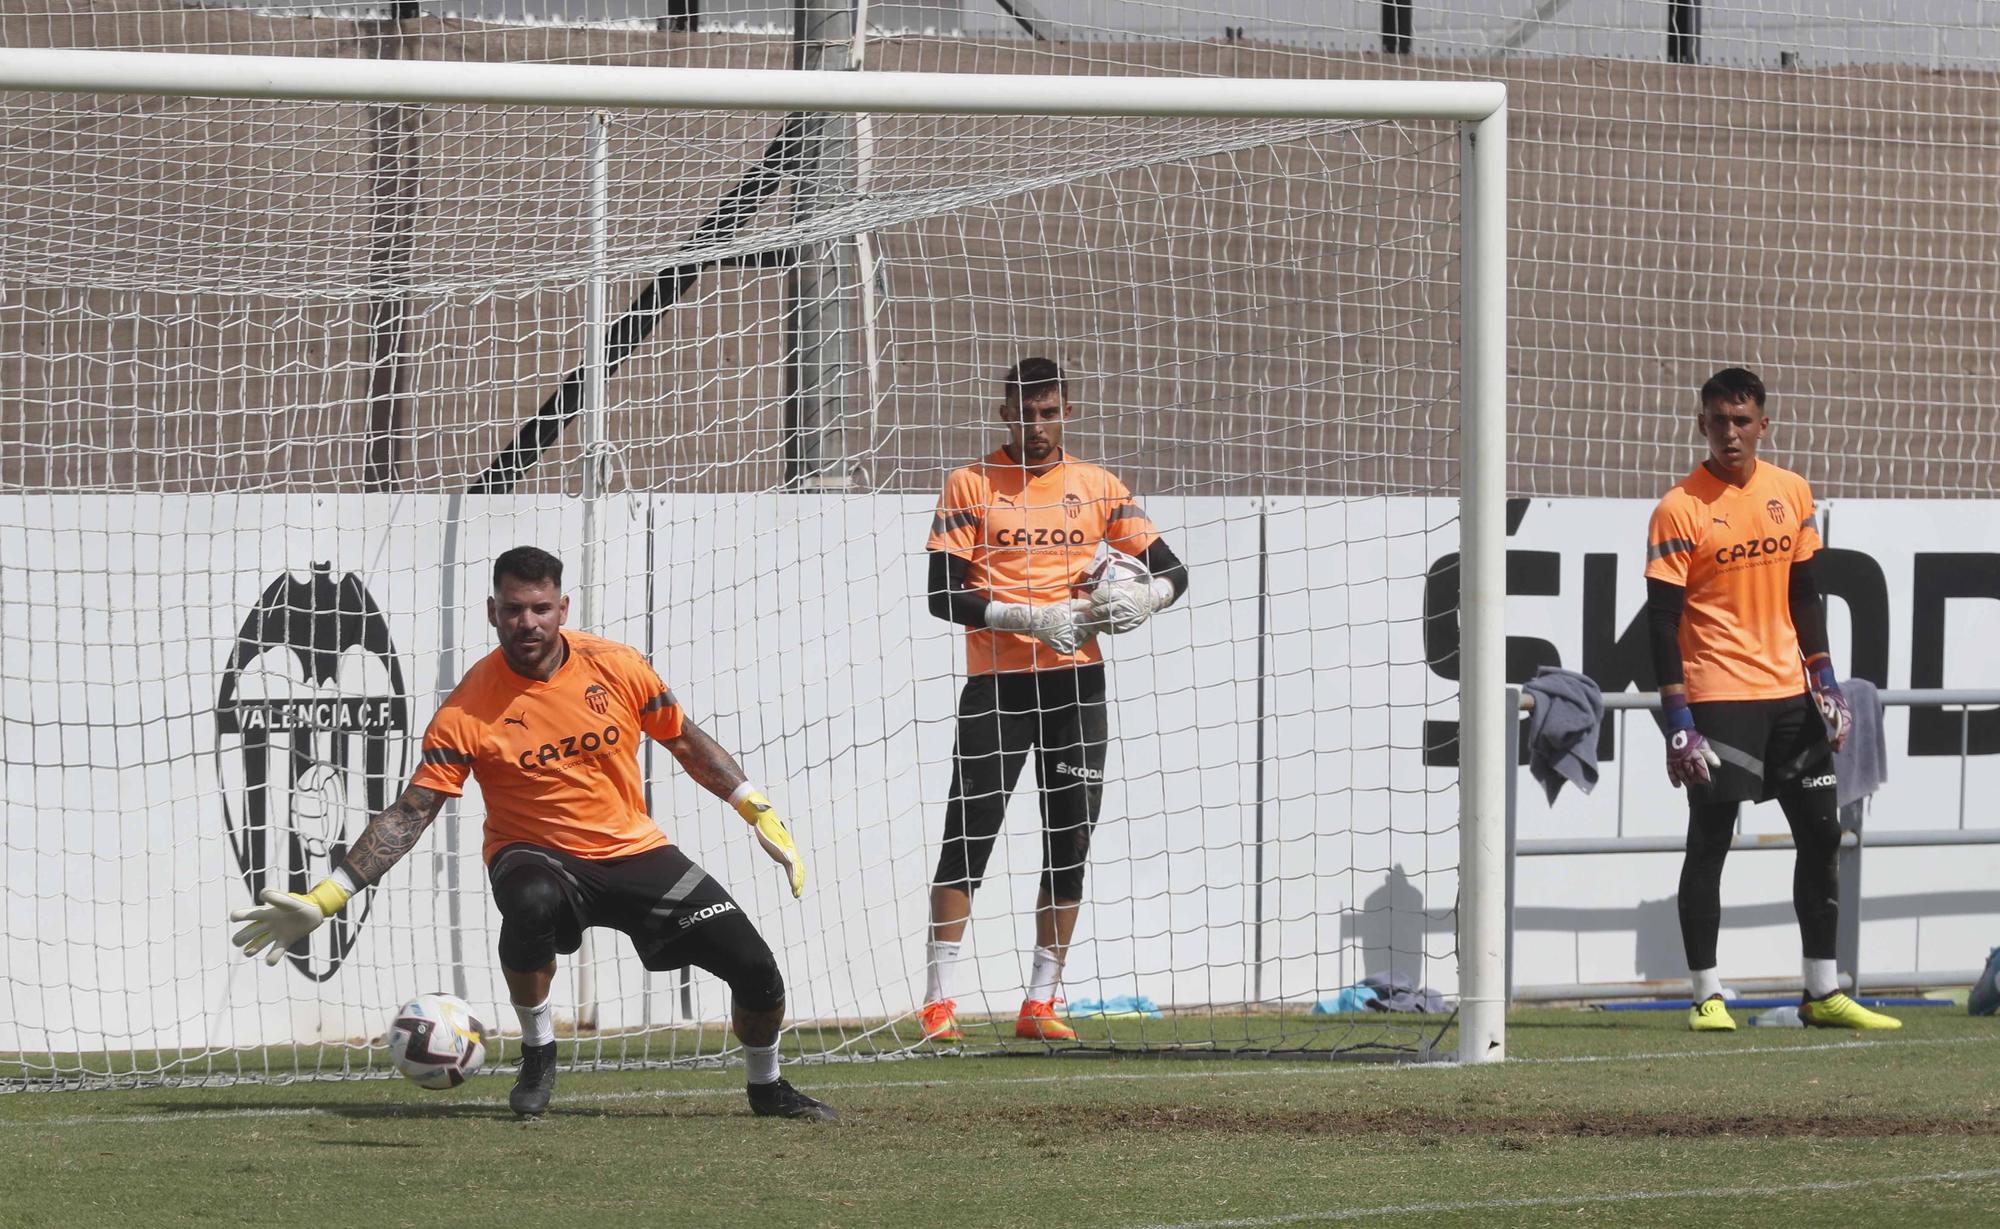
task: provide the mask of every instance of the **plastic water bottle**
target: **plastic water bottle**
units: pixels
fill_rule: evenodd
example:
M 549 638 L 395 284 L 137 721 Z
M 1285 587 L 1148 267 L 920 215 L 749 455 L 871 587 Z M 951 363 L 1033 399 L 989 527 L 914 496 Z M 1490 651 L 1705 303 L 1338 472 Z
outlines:
M 1798 1008 L 1792 1004 L 1762 1011 L 1750 1017 L 1748 1022 L 1751 1026 L 1764 1027 L 1800 1027 L 1801 1023 Z

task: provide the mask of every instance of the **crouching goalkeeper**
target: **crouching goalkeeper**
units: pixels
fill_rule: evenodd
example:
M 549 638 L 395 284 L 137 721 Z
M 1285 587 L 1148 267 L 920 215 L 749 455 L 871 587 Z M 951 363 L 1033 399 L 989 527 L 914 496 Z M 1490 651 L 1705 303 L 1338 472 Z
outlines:
M 517 547 L 496 559 L 488 613 L 499 647 L 471 667 L 430 723 L 423 740 L 422 765 L 396 803 L 371 819 L 334 874 L 303 895 L 267 888 L 260 905 L 232 912 L 237 947 L 274 965 L 361 889 L 376 882 L 407 853 L 470 774 L 478 779 L 487 809 L 482 850 L 502 922 L 498 955 L 522 1029 L 522 1062 L 509 1105 L 524 1118 L 545 1112 L 556 1080 L 556 1050 L 550 994 L 558 953 L 574 953 L 587 926 L 605 926 L 625 932 L 648 971 L 703 967 L 731 986 L 734 1032 L 745 1047 L 750 1105 L 756 1115 L 832 1121 L 836 1111 L 780 1078 L 777 1046 L 786 990 L 772 951 L 726 889 L 671 843 L 645 810 L 637 751 L 642 735 L 659 740 L 698 783 L 737 808 L 768 855 L 785 867 L 794 898 L 803 892 L 806 871 L 792 837 L 765 795 L 749 783 L 732 757 L 687 717 L 644 655 L 624 645 L 564 628 L 569 608 L 559 559 L 534 547 Z

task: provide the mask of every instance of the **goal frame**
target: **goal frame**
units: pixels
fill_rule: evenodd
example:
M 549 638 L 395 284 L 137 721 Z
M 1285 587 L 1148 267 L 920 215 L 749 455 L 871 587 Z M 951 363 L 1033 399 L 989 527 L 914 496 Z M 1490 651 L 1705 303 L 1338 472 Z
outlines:
M 1059 91 L 1023 92 L 1018 75 L 848 72 L 370 60 L 34 49 L 0 49 L 0 90 L 308 101 L 523 105 L 738 111 L 1453 121 L 1457 124 L 1460 162 L 1460 465 L 1459 930 L 1460 998 L 1458 1061 L 1493 1062 L 1505 1056 L 1505 803 L 1506 797 L 1504 639 L 1504 529 L 1506 474 L 1506 90 L 1502 83 L 1064 76 Z

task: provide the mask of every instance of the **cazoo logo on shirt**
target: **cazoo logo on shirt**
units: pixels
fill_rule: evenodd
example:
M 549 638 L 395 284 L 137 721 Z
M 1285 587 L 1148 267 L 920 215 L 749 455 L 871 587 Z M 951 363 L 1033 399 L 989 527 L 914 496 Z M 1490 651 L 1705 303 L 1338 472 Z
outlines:
M 1040 527 L 1030 529 L 998 530 L 993 534 L 994 545 L 1005 547 L 1083 545 L 1086 539 L 1083 530 Z
M 1731 563 L 1762 558 L 1784 558 L 1789 556 L 1793 546 L 1793 538 L 1787 534 L 1780 537 L 1768 537 L 1719 548 L 1714 553 L 1714 561 L 1717 565 L 1726 566 Z
M 517 767 L 526 770 L 594 754 L 617 745 L 621 737 L 619 727 L 613 724 L 600 731 L 587 731 L 579 735 L 565 736 L 557 742 L 546 742 L 535 748 L 523 750 L 517 757 Z

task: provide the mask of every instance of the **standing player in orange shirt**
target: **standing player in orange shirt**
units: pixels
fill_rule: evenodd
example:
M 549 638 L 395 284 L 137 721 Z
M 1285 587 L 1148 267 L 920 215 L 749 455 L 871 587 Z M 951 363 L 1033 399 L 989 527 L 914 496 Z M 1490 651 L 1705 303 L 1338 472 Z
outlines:
M 1052 359 L 1026 358 L 1005 374 L 999 415 L 1009 434 L 1003 447 L 948 476 L 929 537 L 929 607 L 934 616 L 965 626 L 968 680 L 961 693 L 943 846 L 931 889 L 926 998 L 920 1020 L 929 1041 L 961 1040 L 949 982 L 978 887 L 1015 783 L 1031 751 L 1036 757 L 1044 863 L 1036 909 L 1036 945 L 1015 1035 L 1045 1041 L 1076 1037 L 1055 1011 L 1061 967 L 1077 921 L 1091 831 L 1101 806 L 1108 725 L 1103 657 L 1094 636 L 1133 630 L 1186 591 L 1188 574 L 1121 481 L 1106 470 L 1071 457 L 1062 446 L 1063 426 L 1073 415 L 1063 373 Z M 1150 576 L 1097 585 L 1087 599 L 1074 595 L 1102 550 L 1116 550 L 1145 564 Z
M 1663 497 L 1652 516 L 1648 536 L 1649 623 L 1668 742 L 1667 773 L 1675 788 L 1687 787 L 1691 815 L 1677 903 L 1693 988 L 1688 1025 L 1697 1032 L 1733 1030 L 1716 971 L 1721 875 L 1741 802 L 1778 799 L 1797 846 L 1793 893 L 1802 938 L 1805 997 L 1799 1013 L 1806 1025 L 1893 1030 L 1901 1022 L 1863 1008 L 1838 990 L 1834 958 L 1838 913 L 1836 858 L 1840 840 L 1833 755 L 1846 739 L 1852 721 L 1830 658 L 1824 610 L 1811 563 L 1821 546 L 1811 489 L 1803 478 L 1756 457 L 1768 428 L 1765 388 L 1754 372 L 1728 367 L 1701 388 L 1699 424 L 1710 456 Z
M 836 1112 L 780 1079 L 777 1046 L 784 1008 L 784 983 L 772 952 L 729 893 L 670 842 L 645 811 L 637 750 L 642 734 L 661 742 L 696 782 L 737 808 L 769 856 L 785 867 L 794 898 L 804 890 L 805 867 L 789 832 L 765 795 L 748 781 L 732 757 L 689 719 L 642 653 L 616 642 L 563 628 L 569 608 L 559 559 L 534 547 L 516 547 L 498 557 L 487 612 L 500 646 L 469 669 L 424 733 L 421 767 L 396 803 L 371 819 L 334 874 L 305 894 L 265 890 L 262 905 L 231 913 L 243 926 L 232 942 L 272 964 L 407 854 L 469 774 L 479 780 L 487 811 L 483 850 L 502 923 L 498 957 L 523 1029 L 521 1068 L 509 1102 L 517 1114 L 535 1116 L 546 1110 L 554 1086 L 556 1053 L 550 992 L 558 953 L 574 953 L 586 927 L 606 926 L 626 932 L 648 971 L 700 966 L 731 986 L 734 1032 L 745 1048 L 750 1104 L 757 1115 L 831 1121 Z

